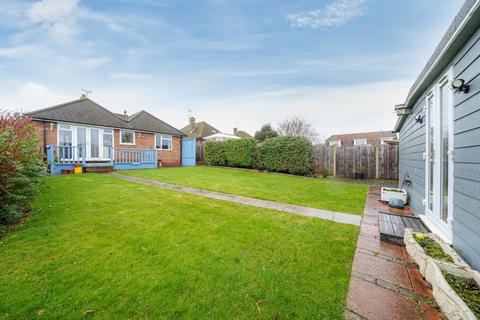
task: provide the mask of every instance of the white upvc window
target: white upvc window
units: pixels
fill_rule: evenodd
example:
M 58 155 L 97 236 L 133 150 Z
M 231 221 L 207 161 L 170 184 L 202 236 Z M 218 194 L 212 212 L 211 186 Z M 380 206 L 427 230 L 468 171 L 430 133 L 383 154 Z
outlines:
M 120 144 L 127 145 L 135 145 L 135 131 L 131 130 L 121 130 L 120 133 Z
M 332 146 L 341 146 L 342 141 L 340 140 L 332 140 L 334 141 L 330 141 L 329 145 Z
M 161 150 L 172 150 L 172 136 L 169 135 L 155 134 L 155 148 Z
M 354 146 L 363 146 L 367 145 L 367 139 L 354 139 Z
M 86 160 L 110 160 L 112 156 L 111 149 L 114 145 L 113 129 L 109 128 L 65 123 L 58 123 L 57 138 L 59 146 L 64 148 L 60 148 L 61 155 L 66 158 L 70 158 L 74 157 L 79 159 L 85 156 Z

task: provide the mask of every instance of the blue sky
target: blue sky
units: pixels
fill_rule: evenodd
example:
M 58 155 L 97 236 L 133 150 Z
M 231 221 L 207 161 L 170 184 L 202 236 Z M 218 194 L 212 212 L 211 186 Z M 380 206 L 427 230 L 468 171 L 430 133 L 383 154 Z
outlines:
M 221 130 L 229 133 L 235 125 L 252 133 L 264 123 L 276 124 L 280 120 L 291 115 L 300 115 L 312 121 L 321 135 L 368 130 L 392 129 L 394 124 L 393 105 L 403 101 L 408 90 L 463 2 L 459 0 L 269 0 L 263 1 L 255 0 L 110 0 L 98 1 L 64 0 L 18 1 L 0 0 L 0 108 L 31 110 L 78 98 L 82 88 L 93 91 L 91 98 L 113 111 L 122 112 L 125 108 L 130 114 L 144 108 L 177 127 L 187 124 L 188 108 L 198 120 L 205 120 Z

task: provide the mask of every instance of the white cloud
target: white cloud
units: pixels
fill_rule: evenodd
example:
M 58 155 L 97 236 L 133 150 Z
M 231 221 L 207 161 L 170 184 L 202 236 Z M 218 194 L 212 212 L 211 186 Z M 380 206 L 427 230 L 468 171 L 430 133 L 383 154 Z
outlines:
M 18 83 L 10 82 L 4 82 L 0 88 L 0 94 L 2 97 L 0 108 L 5 108 L 14 111 L 31 111 L 37 109 L 54 105 L 75 99 L 74 97 L 61 93 L 54 92 L 45 86 L 36 82 L 30 81 L 19 85 Z
M 82 59 L 84 60 L 80 61 L 80 65 L 87 68 L 96 68 L 100 66 L 108 63 L 111 61 L 110 58 L 102 57 L 93 57 L 95 58 Z
M 13 58 L 26 56 L 34 53 L 36 48 L 34 46 L 28 45 L 22 45 L 18 46 L 6 47 L 0 48 L 0 57 L 2 57 Z
M 78 0 L 42 0 L 32 4 L 27 10 L 26 15 L 32 22 L 43 23 L 45 22 L 50 23 L 59 21 L 72 14 L 72 13 L 78 4 Z
M 40 24 L 44 28 L 46 29 L 48 33 L 53 39 L 61 41 L 70 41 L 80 30 L 76 22 L 75 10 L 78 8 L 78 0 L 42 0 L 32 4 L 31 6 L 26 9 L 26 18 L 32 23 Z
M 322 9 L 296 14 L 291 14 L 287 15 L 287 19 L 292 22 L 292 26 L 302 28 L 313 28 L 313 29 L 325 27 L 335 27 L 342 26 L 356 17 L 362 16 L 365 12 L 366 8 L 365 9 L 366 0 L 337 0 L 328 4 Z
M 144 80 L 150 78 L 150 75 L 139 73 L 120 72 L 118 73 L 113 73 L 109 75 L 110 78 L 116 80 L 124 80 L 131 81 L 140 80 Z

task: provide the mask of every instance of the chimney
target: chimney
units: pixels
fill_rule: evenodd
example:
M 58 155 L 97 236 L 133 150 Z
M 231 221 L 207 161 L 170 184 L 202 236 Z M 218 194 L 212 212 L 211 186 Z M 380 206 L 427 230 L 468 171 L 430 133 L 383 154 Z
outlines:
M 84 94 L 82 94 L 80 98 L 81 99 L 87 99 L 87 96 Z
M 125 108 L 124 113 L 125 117 L 127 114 L 127 110 Z
M 189 123 L 190 123 L 191 130 L 194 130 L 195 128 L 195 117 L 191 116 L 189 119 Z
M 238 130 L 239 129 L 235 127 L 234 129 L 233 127 L 233 133 L 236 137 L 237 136 Z

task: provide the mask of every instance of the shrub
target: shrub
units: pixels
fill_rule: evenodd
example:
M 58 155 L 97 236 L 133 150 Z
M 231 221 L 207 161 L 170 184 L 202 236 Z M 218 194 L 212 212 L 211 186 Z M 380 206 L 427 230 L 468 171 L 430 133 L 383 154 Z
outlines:
M 206 163 L 209 165 L 218 166 L 224 166 L 227 164 L 226 155 L 226 146 L 225 142 L 207 141 L 205 144 L 205 155 L 204 155 Z
M 38 190 L 38 183 L 44 167 L 41 154 L 38 147 L 38 140 L 30 118 L 26 116 L 16 113 L 0 112 L 0 225 L 9 225 L 18 221 L 29 209 L 32 201 Z
M 315 174 L 316 176 L 326 178 L 331 175 L 330 171 L 325 167 L 323 165 L 319 165 L 315 167 Z
M 224 142 L 225 146 L 226 164 L 227 166 L 243 168 L 253 168 L 253 161 L 256 150 L 257 140 L 253 138 L 245 138 L 247 139 L 229 140 Z
M 282 136 L 280 137 L 272 138 L 258 145 L 256 156 L 256 165 L 259 169 L 283 173 L 288 173 L 298 175 L 312 175 L 314 171 L 313 166 L 314 157 L 311 143 L 308 139 L 300 137 Z
M 260 130 L 255 133 L 255 137 L 258 141 L 262 142 L 268 139 L 273 138 L 278 136 L 278 133 L 272 128 L 270 124 L 266 124 L 262 126 Z

